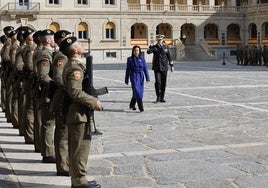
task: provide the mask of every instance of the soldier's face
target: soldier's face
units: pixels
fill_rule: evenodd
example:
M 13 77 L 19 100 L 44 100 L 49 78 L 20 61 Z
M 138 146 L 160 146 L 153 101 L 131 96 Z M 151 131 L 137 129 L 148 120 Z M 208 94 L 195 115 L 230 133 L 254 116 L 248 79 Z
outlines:
M 74 43 L 74 46 L 76 50 L 76 53 L 82 55 L 85 51 L 85 49 L 81 43 L 77 41 L 77 42 Z

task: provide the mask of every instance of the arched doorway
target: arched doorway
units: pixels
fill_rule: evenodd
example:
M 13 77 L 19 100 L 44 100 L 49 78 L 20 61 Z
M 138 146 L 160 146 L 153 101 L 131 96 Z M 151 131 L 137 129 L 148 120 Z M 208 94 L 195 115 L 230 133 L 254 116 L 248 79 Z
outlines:
M 171 45 L 172 43 L 172 28 L 170 24 L 166 23 L 162 23 L 158 25 L 157 24 L 156 31 L 156 35 L 161 34 L 165 35 L 165 40 L 166 44 Z
M 257 45 L 257 27 L 255 23 L 250 23 L 248 27 L 249 27 L 248 32 L 249 30 L 249 37 L 248 37 L 249 39 L 248 44 L 253 45 Z
M 148 45 L 147 34 L 148 36 L 147 31 L 147 26 L 145 24 L 141 23 L 135 23 L 135 24 L 131 26 L 131 45 Z
M 185 44 L 186 45 L 194 45 L 195 43 L 195 25 L 191 24 L 184 24 L 181 28 L 181 36 L 186 35 Z
M 241 45 L 242 43 L 240 36 L 240 28 L 238 24 L 230 24 L 229 26 L 228 24 L 227 31 L 227 44 L 230 45 Z
M 219 45 L 220 43 L 218 37 L 218 26 L 216 24 L 210 23 L 206 25 L 205 24 L 204 31 L 204 40 L 208 43 L 206 44 L 213 45 Z
M 261 31 L 262 35 L 261 37 L 262 39 L 262 44 L 268 45 L 268 22 L 264 22 L 266 23 L 263 23 L 262 28 L 262 33 Z

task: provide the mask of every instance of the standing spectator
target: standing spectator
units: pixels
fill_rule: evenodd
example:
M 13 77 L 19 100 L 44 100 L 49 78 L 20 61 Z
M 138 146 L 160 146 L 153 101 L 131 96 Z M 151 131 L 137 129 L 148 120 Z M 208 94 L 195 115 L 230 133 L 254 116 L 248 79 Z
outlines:
M 140 112 L 144 111 L 142 98 L 143 100 L 144 86 L 144 75 L 148 83 L 150 80 L 149 74 L 146 62 L 144 58 L 141 54 L 141 48 L 138 46 L 134 46 L 132 49 L 132 53 L 130 57 L 127 58 L 127 64 L 125 78 L 125 83 L 128 85 L 130 79 L 132 90 L 132 98 L 130 104 L 130 109 L 135 110 L 136 110 L 135 104 L 138 103 L 138 105 Z
M 156 40 L 157 38 L 157 44 L 153 45 L 150 45 L 148 50 L 147 51 L 148 55 L 149 54 L 153 53 L 153 64 L 152 69 L 154 70 L 155 78 L 155 89 L 156 95 L 157 97 L 156 102 L 166 102 L 164 98 L 165 94 L 167 77 L 168 67 L 169 64 L 171 68 L 171 72 L 175 71 L 174 70 L 173 62 L 171 58 L 170 52 L 168 46 L 164 43 L 163 38 L 164 40 L 164 35 L 157 35 Z

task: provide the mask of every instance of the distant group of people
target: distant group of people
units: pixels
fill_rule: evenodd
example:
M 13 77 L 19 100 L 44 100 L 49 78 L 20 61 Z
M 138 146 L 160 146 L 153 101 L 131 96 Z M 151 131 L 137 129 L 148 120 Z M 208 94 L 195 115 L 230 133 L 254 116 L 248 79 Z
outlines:
M 85 92 L 83 82 L 86 69 L 85 64 L 81 59 L 82 55 L 85 51 L 84 47 L 78 41 L 76 37 L 72 36 L 70 31 L 64 30 L 57 31 L 56 33 L 49 29 L 40 30 L 36 31 L 28 27 L 20 27 L 15 29 L 13 26 L 7 26 L 3 28 L 4 34 L 0 38 L 3 45 L 1 49 L 1 107 L 6 116 L 8 122 L 12 123 L 13 127 L 19 129 L 19 135 L 24 136 L 25 144 L 33 144 L 35 152 L 40 152 L 42 157 L 42 163 L 56 163 L 57 176 L 71 176 L 72 188 L 95 188 L 102 187 L 95 181 L 87 181 L 87 163 L 91 140 L 91 130 L 93 111 L 102 111 L 103 107 L 101 102 L 96 98 Z
M 248 66 L 246 65 L 255 66 L 268 66 L 268 46 L 266 45 L 263 46 L 263 48 L 260 44 L 259 46 L 255 45 L 246 45 L 248 46 L 237 45 L 236 52 L 237 65 L 241 65 Z
M 132 97 L 130 101 L 129 108 L 136 111 L 136 102 L 141 113 L 144 111 L 143 101 L 144 85 L 144 77 L 148 83 L 150 80 L 150 76 L 149 76 L 147 64 L 144 57 L 142 55 L 140 46 L 134 46 L 132 49 L 132 53 L 130 57 L 127 58 L 127 62 L 125 78 L 125 83 L 128 84 L 130 79 L 132 90 Z M 164 35 L 157 35 L 156 39 L 157 43 L 154 45 L 150 45 L 147 51 L 148 55 L 153 53 L 152 68 L 154 72 L 155 80 L 155 84 L 156 102 L 166 102 L 164 96 L 165 98 L 166 84 L 167 80 L 168 66 L 170 66 L 171 73 L 174 71 L 174 67 L 169 48 L 164 41 Z

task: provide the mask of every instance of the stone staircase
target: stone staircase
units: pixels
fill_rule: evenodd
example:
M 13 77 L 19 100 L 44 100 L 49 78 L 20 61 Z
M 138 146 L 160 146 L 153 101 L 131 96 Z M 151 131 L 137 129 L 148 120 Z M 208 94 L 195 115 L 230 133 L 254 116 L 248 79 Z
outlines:
M 211 56 L 207 54 L 204 50 L 201 45 L 197 44 L 199 45 L 186 45 L 185 48 L 185 55 L 182 59 L 182 61 L 209 61 L 218 60 L 217 56 Z

